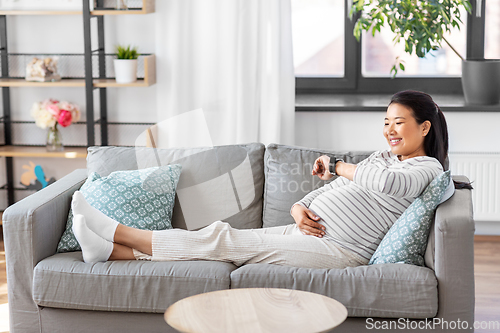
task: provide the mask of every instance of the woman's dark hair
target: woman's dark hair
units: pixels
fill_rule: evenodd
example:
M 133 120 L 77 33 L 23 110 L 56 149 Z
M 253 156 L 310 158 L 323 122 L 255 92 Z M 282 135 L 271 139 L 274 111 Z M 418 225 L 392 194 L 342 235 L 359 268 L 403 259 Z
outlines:
M 419 125 L 428 120 L 431 124 L 431 128 L 424 140 L 424 150 L 428 156 L 436 158 L 442 165 L 444 170 L 448 170 L 448 134 L 447 125 L 444 114 L 439 107 L 433 100 L 431 96 L 422 92 L 410 90 L 406 90 L 397 93 L 393 95 L 389 104 L 399 104 L 407 107 L 411 109 L 414 117 Z M 471 183 L 455 182 L 455 187 L 472 189 Z

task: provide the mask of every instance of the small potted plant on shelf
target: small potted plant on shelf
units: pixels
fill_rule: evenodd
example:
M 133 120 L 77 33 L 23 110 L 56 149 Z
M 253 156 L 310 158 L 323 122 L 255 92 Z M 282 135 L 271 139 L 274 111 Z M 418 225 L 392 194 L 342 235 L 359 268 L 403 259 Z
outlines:
M 31 114 L 34 119 L 37 126 L 43 129 L 48 129 L 47 135 L 46 146 L 48 151 L 63 151 L 64 149 L 62 140 L 62 136 L 57 126 L 67 127 L 80 119 L 80 111 L 77 105 L 64 101 L 60 101 L 52 99 L 48 99 L 41 102 L 34 103 L 31 110 Z
M 136 48 L 131 48 L 131 45 L 126 46 L 116 45 L 116 59 L 114 59 L 114 65 L 116 81 L 118 83 L 131 83 L 137 81 L 137 59 L 139 55 Z
M 470 59 L 464 59 L 445 37 L 445 33 L 449 32 L 455 27 L 460 29 L 462 22 L 460 10 L 463 8 L 471 14 L 472 6 L 468 0 L 428 1 L 400 0 L 354 0 L 350 11 L 351 19 L 355 14 L 360 14 L 356 21 L 353 33 L 359 42 L 362 31 L 371 31 L 374 36 L 386 23 L 395 35 L 393 42 L 397 43 L 403 40 L 405 44 L 405 52 L 409 54 L 415 52 L 417 56 L 423 58 L 430 52 L 439 49 L 445 42 L 462 60 L 462 85 L 467 104 L 479 104 L 486 105 L 499 103 L 500 75 L 500 60 Z M 391 70 L 395 77 L 399 69 L 404 71 L 404 64 L 397 59 Z

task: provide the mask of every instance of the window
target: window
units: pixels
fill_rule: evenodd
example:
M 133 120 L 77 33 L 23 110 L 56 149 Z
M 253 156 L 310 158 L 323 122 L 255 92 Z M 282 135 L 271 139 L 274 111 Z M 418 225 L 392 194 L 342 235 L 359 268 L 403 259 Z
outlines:
M 364 33 L 359 44 L 352 34 L 355 22 L 348 18 L 349 0 L 292 0 L 292 26 L 297 94 L 306 93 L 388 93 L 404 89 L 415 89 L 433 93 L 443 93 L 458 94 L 462 92 L 461 81 L 461 59 L 446 45 L 424 58 L 419 58 L 415 55 L 410 56 L 404 52 L 401 45 L 395 46 L 392 41 L 393 35 L 388 28 L 373 36 Z M 482 58 L 484 53 L 485 58 L 500 58 L 500 1 L 490 0 L 482 1 L 471 1 L 472 14 L 462 16 L 464 23 L 460 30 L 456 29 L 448 36 L 451 43 L 464 58 Z M 407 71 L 399 71 L 396 79 L 391 77 L 390 70 L 399 54 L 404 63 Z M 475 16 L 477 2 L 482 4 L 481 15 Z M 485 20 L 485 6 L 487 14 Z
M 491 0 L 486 3 L 485 24 L 485 46 L 484 57 L 487 59 L 500 59 L 500 1 L 491 1 Z
M 292 0 L 292 29 L 295 74 L 298 76 L 321 76 L 344 77 L 344 0 Z
M 394 64 L 396 56 L 402 60 L 405 67 L 405 71 L 398 71 L 398 77 L 433 76 L 453 76 L 457 77 L 461 75 L 461 58 L 444 42 L 441 48 L 428 54 L 425 58 L 419 58 L 416 54 L 410 55 L 404 52 L 404 42 L 402 41 L 395 45 L 393 41 L 394 35 L 387 25 L 381 31 L 374 36 L 370 33 L 364 33 L 362 40 L 362 75 L 365 77 L 391 77 L 390 71 Z M 455 28 L 452 32 L 447 34 L 446 38 L 461 55 L 465 57 L 466 51 L 466 30 L 464 26 L 462 29 Z M 462 17 L 468 17 L 465 8 L 462 13 Z

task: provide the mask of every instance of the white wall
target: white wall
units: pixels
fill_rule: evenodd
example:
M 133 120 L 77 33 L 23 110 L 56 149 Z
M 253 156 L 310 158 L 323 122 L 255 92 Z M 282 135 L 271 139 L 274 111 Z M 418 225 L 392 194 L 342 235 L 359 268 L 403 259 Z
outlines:
M 320 148 L 342 150 L 368 150 L 387 149 L 388 145 L 382 134 L 385 112 L 296 112 L 296 144 L 299 145 Z M 450 152 L 500 152 L 500 112 L 445 112 L 449 132 Z
M 385 112 L 296 112 L 296 144 L 302 146 L 344 151 L 359 150 L 374 150 L 387 149 L 388 146 L 382 134 Z M 447 120 L 449 133 L 450 152 L 500 153 L 500 112 L 446 112 L 445 115 Z M 490 222 L 476 221 L 476 234 L 485 234 L 500 235 L 500 221 Z

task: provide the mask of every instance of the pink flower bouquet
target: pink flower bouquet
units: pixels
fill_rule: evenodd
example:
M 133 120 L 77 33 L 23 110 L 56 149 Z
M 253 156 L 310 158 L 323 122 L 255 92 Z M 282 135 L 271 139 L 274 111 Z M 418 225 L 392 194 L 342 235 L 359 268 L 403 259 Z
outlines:
M 72 124 L 72 122 L 77 122 L 80 118 L 80 111 L 77 105 L 64 101 L 59 102 L 58 100 L 48 99 L 41 102 L 34 103 L 31 110 L 31 114 L 35 120 L 37 126 L 44 129 L 47 128 L 55 128 L 59 123 L 62 127 L 66 127 Z

